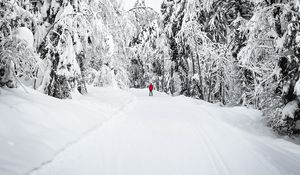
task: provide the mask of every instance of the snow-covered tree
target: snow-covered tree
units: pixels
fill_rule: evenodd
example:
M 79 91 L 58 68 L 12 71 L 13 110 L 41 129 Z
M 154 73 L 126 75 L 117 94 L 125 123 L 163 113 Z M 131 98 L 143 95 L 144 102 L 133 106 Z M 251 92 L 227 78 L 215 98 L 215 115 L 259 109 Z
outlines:
M 179 51 L 187 53 L 185 57 L 182 57 L 182 70 L 185 70 L 186 78 L 186 95 L 192 96 L 211 102 L 221 101 L 225 104 L 225 95 L 226 83 L 225 69 L 227 69 L 228 61 L 227 63 L 226 56 L 225 47 L 220 44 L 213 43 L 208 37 L 206 32 L 201 31 L 201 26 L 195 21 L 191 21 L 183 25 L 184 26 L 180 32 L 177 36 L 178 43 L 182 43 L 183 49 Z
M 137 36 L 133 38 L 130 44 L 132 55 L 131 62 L 131 66 L 129 67 L 131 84 L 132 87 L 143 88 L 147 86 L 150 82 L 154 83 L 155 87 L 159 90 L 164 91 L 166 90 L 167 81 L 167 77 L 165 75 L 167 67 L 166 66 L 169 59 L 169 49 L 168 45 L 166 41 L 166 37 L 163 32 L 160 25 L 157 20 L 155 20 Z
M 141 4 L 139 5 L 135 5 L 133 9 L 129 10 L 129 14 L 130 18 L 136 29 L 136 32 L 133 36 L 131 41 L 129 45 L 131 53 L 131 63 L 129 68 L 131 85 L 132 87 L 143 88 L 147 86 L 150 82 L 154 83 L 157 90 L 166 91 L 167 87 L 167 78 L 166 73 L 167 65 L 169 58 L 169 49 L 165 33 L 162 29 L 162 25 L 158 13 L 151 8 L 143 6 L 146 4 Z
M 268 119 L 270 124 L 273 128 L 281 133 L 290 135 L 299 133 L 299 129 L 296 124 L 300 118 L 298 117 L 299 103 L 297 92 L 297 82 L 299 77 L 298 54 L 298 44 L 297 37 L 299 29 L 297 21 L 299 19 L 297 2 L 279 1 L 262 1 L 256 3 L 256 8 L 251 19 L 240 27 L 246 37 L 245 46 L 241 48 L 237 55 L 240 74 L 242 78 L 241 89 L 244 94 L 244 104 L 250 105 L 263 110 Z
M 129 50 L 128 46 L 131 38 L 135 30 L 133 25 L 125 13 L 126 12 L 120 10 L 120 4 L 116 1 L 106 1 L 102 2 L 94 1 L 92 12 L 93 16 L 91 20 L 93 34 L 91 38 L 92 47 L 89 48 L 88 56 L 90 60 L 88 74 L 89 79 L 88 82 L 96 86 L 117 86 L 123 88 L 129 87 L 129 80 L 128 75 L 127 68 L 129 64 Z M 103 68 L 104 72 L 101 71 Z

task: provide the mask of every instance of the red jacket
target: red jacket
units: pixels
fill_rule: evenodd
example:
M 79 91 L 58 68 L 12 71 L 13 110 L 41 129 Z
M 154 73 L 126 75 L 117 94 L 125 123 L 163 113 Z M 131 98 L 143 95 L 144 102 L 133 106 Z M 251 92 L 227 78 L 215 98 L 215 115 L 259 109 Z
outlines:
M 153 85 L 151 83 L 149 86 L 149 91 L 152 91 L 153 89 Z

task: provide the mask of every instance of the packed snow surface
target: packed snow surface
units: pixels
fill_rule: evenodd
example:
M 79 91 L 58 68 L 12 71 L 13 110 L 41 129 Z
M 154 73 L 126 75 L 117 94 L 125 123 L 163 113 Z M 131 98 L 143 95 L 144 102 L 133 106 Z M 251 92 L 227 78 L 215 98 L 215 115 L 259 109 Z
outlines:
M 72 144 L 76 144 L 80 139 L 98 127 L 106 121 L 110 119 L 125 105 L 131 102 L 133 98 L 128 92 L 115 89 L 103 89 L 90 88 L 88 96 L 82 96 L 77 94 L 73 94 L 73 100 L 61 100 L 50 97 L 33 90 L 27 89 L 30 94 L 26 94 L 23 89 L 5 90 L 1 89 L 0 94 L 0 175 L 24 175 L 34 169 L 48 162 L 63 151 Z
M 160 93 L 155 93 L 153 97 L 148 97 L 148 90 L 137 90 L 123 91 L 109 88 L 101 89 L 92 88 L 88 96 L 77 95 L 71 100 L 57 100 L 32 91 L 26 95 L 20 90 L 8 90 L 2 91 L 0 102 L 1 115 L 0 120 L 0 174 L 11 175 L 15 174 L 46 175 L 201 175 L 252 175 L 256 174 L 267 175 L 297 175 L 300 171 L 300 146 L 274 136 L 271 131 L 261 123 L 261 114 L 257 111 L 239 107 L 233 108 L 226 108 L 181 96 L 173 97 Z

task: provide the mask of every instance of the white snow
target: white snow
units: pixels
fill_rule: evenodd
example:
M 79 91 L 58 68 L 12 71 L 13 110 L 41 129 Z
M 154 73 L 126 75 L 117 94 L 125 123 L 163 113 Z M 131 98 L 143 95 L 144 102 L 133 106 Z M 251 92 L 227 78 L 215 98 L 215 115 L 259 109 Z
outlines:
M 31 31 L 31 30 L 26 27 L 21 27 L 17 29 L 14 33 L 16 38 L 20 40 L 25 41 L 29 48 L 33 48 L 34 44 L 34 37 Z
M 82 136 L 112 117 L 115 113 L 132 100 L 132 98 L 128 93 L 115 89 L 97 89 L 90 87 L 88 96 L 84 96 L 73 94 L 73 100 L 61 100 L 49 97 L 36 91 L 27 88 L 30 94 L 24 94 L 23 89 L 9 90 L 5 90 L 1 89 L 0 104 L 0 175 L 24 175 L 31 170 L 51 159 L 68 145 L 74 143 Z
M 295 0 L 294 3 L 295 3 L 297 8 L 298 8 L 298 13 L 300 10 L 300 0 Z
M 282 38 L 278 38 L 278 40 L 276 42 L 278 48 L 283 48 L 284 47 L 284 43 L 286 39 L 285 37 L 280 37 Z
M 199 78 L 199 74 L 197 73 L 193 75 L 191 79 L 199 82 L 200 80 Z
M 74 14 L 74 10 L 71 4 L 68 4 L 65 8 L 61 8 L 61 9 L 56 16 L 55 21 L 61 20 L 62 19 L 67 16 L 71 14 Z M 57 4 L 56 2 L 55 4 Z
M 154 97 L 148 97 L 147 89 L 126 91 L 107 88 L 101 89 L 92 88 L 88 96 L 75 95 L 73 100 L 57 100 L 38 93 L 31 90 L 27 96 L 20 90 L 4 90 L 0 99 L 0 109 L 1 113 L 0 122 L 0 174 L 11 175 L 26 174 L 27 171 L 31 175 L 194 175 L 251 175 L 255 174 L 268 175 L 275 175 L 300 174 L 300 146 L 282 139 L 276 138 L 269 129 L 262 124 L 261 112 L 240 107 L 226 108 L 181 96 L 173 97 L 154 91 Z M 77 141 L 66 147 L 63 145 L 75 139 Z M 95 128 L 89 133 L 83 135 L 81 134 L 90 128 Z
M 41 13 L 42 17 L 47 17 L 47 7 L 49 7 L 49 2 L 48 1 L 44 1 L 43 6 L 41 8 Z
M 300 80 L 299 78 L 295 85 L 294 90 L 294 94 L 298 96 L 300 96 Z
M 75 49 L 72 43 L 72 38 L 70 34 L 66 34 L 66 43 L 67 43 L 65 47 L 62 47 L 60 48 L 62 53 L 60 56 L 60 61 L 58 65 L 58 69 L 56 73 L 59 75 L 63 75 L 68 78 L 73 77 L 77 75 L 81 74 L 80 68 L 76 59 L 76 54 Z
M 282 119 L 284 119 L 288 117 L 290 118 L 294 118 L 294 115 L 296 111 L 298 108 L 298 100 L 293 100 L 295 101 L 292 101 L 285 105 L 285 106 L 282 110 Z

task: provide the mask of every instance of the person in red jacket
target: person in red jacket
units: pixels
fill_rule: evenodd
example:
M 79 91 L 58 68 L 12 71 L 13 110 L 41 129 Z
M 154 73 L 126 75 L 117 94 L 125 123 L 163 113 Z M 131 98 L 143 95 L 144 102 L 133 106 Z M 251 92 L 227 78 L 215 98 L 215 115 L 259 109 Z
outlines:
M 152 92 L 154 88 L 153 84 L 151 82 L 148 88 L 149 88 L 149 96 L 153 96 L 153 92 Z

